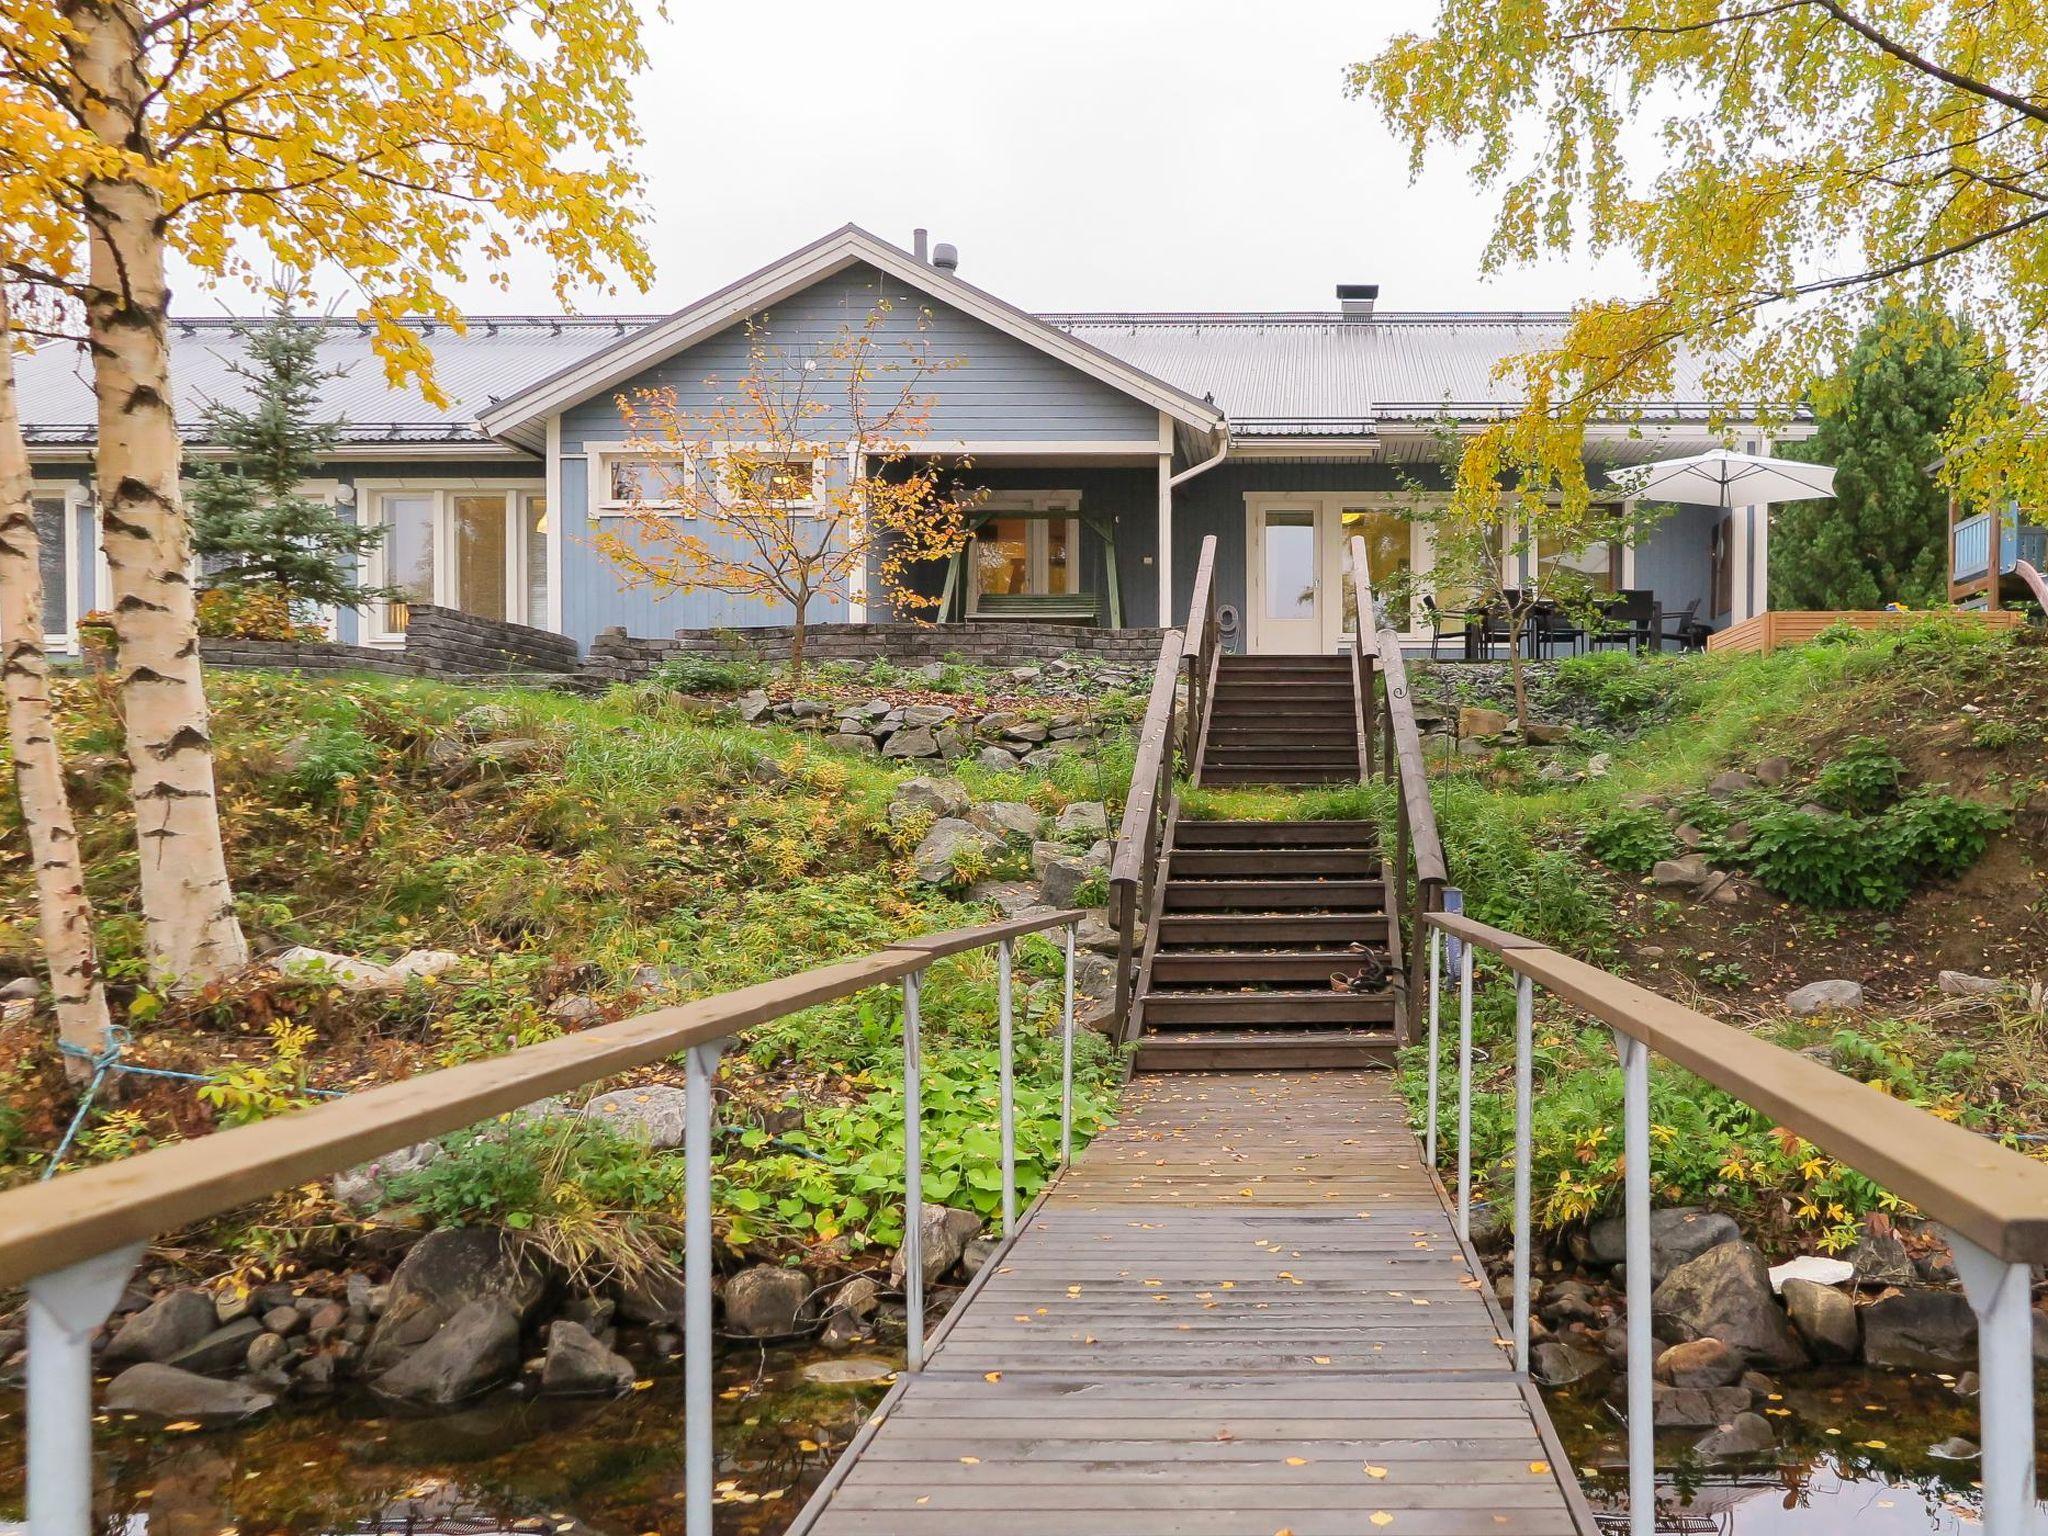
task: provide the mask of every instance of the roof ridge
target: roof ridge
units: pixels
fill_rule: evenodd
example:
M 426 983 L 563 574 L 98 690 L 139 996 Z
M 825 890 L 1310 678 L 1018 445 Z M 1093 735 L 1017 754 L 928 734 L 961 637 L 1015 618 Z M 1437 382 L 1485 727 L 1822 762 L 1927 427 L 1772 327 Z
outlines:
M 486 313 L 462 315 L 461 322 L 466 329 L 493 326 L 608 327 L 637 328 L 664 317 L 658 314 L 610 314 Z M 274 317 L 266 315 L 214 315 L 200 316 L 172 314 L 167 323 L 179 329 L 227 330 L 265 324 Z M 368 330 L 370 323 L 348 315 L 299 315 L 291 318 L 298 325 Z M 453 322 L 432 316 L 399 316 L 397 324 L 454 328 Z
M 1572 318 L 1568 311 L 1462 310 L 1432 311 L 1381 311 L 1366 317 L 1348 317 L 1333 311 L 1109 311 L 1105 312 L 1065 311 L 1039 313 L 1039 319 L 1054 325 L 1122 324 L 1141 325 L 1310 325 L 1365 328 L 1385 324 L 1567 324 Z

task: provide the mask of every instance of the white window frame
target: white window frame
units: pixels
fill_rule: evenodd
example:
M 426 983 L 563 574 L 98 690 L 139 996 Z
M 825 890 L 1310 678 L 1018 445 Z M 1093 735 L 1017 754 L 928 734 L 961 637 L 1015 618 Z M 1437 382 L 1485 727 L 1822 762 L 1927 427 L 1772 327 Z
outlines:
M 453 502 L 458 495 L 504 495 L 507 527 L 505 572 L 506 622 L 546 628 L 549 616 L 529 614 L 526 521 L 531 501 L 542 500 L 551 519 L 559 516 L 559 508 L 546 502 L 547 488 L 544 479 L 457 478 L 430 480 L 356 480 L 358 516 L 367 524 L 384 527 L 383 502 L 386 497 L 419 496 L 431 498 L 431 534 L 433 554 L 433 604 L 455 609 L 459 592 Z M 368 644 L 398 646 L 404 643 L 404 633 L 388 627 L 388 603 L 380 599 L 366 605 L 364 629 Z M 369 586 L 387 585 L 386 539 L 373 548 L 368 562 Z
M 64 568 L 66 624 L 62 630 L 44 630 L 44 649 L 78 654 L 78 622 L 84 613 L 105 608 L 110 600 L 110 581 L 103 554 L 95 543 L 90 581 L 81 567 L 79 540 L 80 513 L 91 504 L 91 492 L 76 482 L 39 482 L 31 480 L 31 512 L 36 501 L 62 500 L 63 510 Z M 84 603 L 81 589 L 90 586 L 92 601 Z
M 1048 490 L 995 492 L 980 503 L 977 510 L 990 514 L 990 520 L 1006 514 L 1036 513 L 1026 524 L 1027 582 L 1050 588 L 1049 531 L 1053 518 L 1044 514 L 1068 512 L 1065 522 L 1070 557 L 1067 568 L 1067 586 L 1063 592 L 1042 595 L 1071 596 L 1082 593 L 1080 490 Z M 978 614 L 982 594 L 979 584 L 979 565 L 970 555 L 968 562 L 968 615 Z
M 674 465 L 678 480 L 690 474 L 690 456 L 684 452 L 665 453 L 628 441 L 595 441 L 584 443 L 588 474 L 588 504 L 592 518 L 629 516 L 636 511 L 656 511 L 688 516 L 690 511 L 685 503 L 673 500 L 641 501 L 620 500 L 612 495 L 612 464 L 620 460 L 634 460 Z
M 1343 630 L 1343 601 L 1340 583 L 1345 579 L 1347 553 L 1341 533 L 1344 510 L 1397 511 L 1448 502 L 1449 491 L 1418 494 L 1400 491 L 1308 491 L 1257 491 L 1244 493 L 1246 551 L 1254 550 L 1267 510 L 1313 510 L 1319 556 L 1318 618 L 1324 651 L 1333 653 L 1349 646 Z M 1410 569 L 1418 583 L 1431 575 L 1435 566 L 1434 543 L 1426 522 L 1410 522 Z M 1426 639 L 1429 634 L 1426 613 L 1419 601 L 1412 603 L 1404 637 Z M 1255 647 L 1262 606 L 1255 593 L 1249 593 L 1245 607 L 1248 647 Z

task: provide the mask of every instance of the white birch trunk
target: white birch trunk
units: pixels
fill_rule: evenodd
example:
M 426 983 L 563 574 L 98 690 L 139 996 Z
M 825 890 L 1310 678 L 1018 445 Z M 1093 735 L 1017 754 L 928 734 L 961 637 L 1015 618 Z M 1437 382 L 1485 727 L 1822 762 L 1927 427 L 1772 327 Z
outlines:
M 104 1049 L 110 1018 L 96 956 L 92 919 L 77 835 L 68 800 L 50 692 L 42 604 L 40 553 L 29 468 L 15 389 L 8 300 L 0 288 L 0 689 L 4 695 L 15 782 L 28 837 L 37 888 L 40 936 L 46 958 L 61 1041 L 89 1055 Z M 77 1079 L 90 1070 L 80 1055 L 66 1054 L 66 1068 Z
M 140 848 L 140 896 L 153 981 L 172 990 L 189 990 L 220 979 L 247 963 L 247 947 L 235 915 L 220 828 L 208 712 L 200 666 L 188 530 L 179 487 L 181 447 L 171 405 L 162 198 L 140 179 L 88 180 L 82 192 L 90 240 L 87 309 L 98 411 L 97 477 L 101 524 L 113 595 L 117 677 Z M 65 0 L 77 110 L 99 139 L 130 154 L 148 152 L 141 18 L 130 0 Z

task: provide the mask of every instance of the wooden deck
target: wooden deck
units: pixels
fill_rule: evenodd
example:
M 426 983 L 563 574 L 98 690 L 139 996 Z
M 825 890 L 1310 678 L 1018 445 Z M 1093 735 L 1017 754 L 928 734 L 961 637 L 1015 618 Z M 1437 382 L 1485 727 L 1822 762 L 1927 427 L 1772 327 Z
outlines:
M 1403 1536 L 1573 1536 L 1595 1528 L 1536 1396 L 1504 1354 L 1505 1323 L 1455 1230 L 1386 1072 L 1162 1076 L 1134 1081 L 1117 1126 L 1096 1140 L 1022 1223 L 1016 1241 L 986 1268 L 939 1333 L 925 1373 L 900 1381 L 792 1528 L 819 1536 L 1276 1536 Z

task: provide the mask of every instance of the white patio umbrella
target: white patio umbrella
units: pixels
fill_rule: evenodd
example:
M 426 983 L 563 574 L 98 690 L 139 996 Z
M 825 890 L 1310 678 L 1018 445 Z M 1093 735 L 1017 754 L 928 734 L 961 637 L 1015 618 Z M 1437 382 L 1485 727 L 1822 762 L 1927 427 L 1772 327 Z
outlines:
M 1717 449 L 1700 454 L 1609 471 L 1608 479 L 1634 498 L 1725 508 L 1770 504 L 1833 496 L 1835 471 L 1832 467 Z

